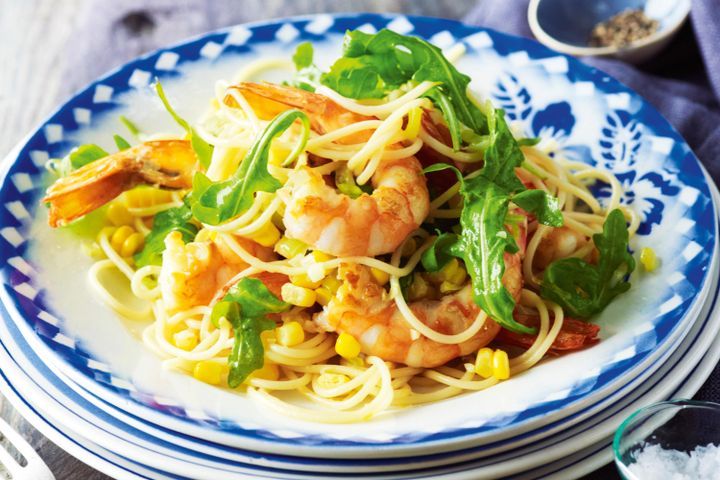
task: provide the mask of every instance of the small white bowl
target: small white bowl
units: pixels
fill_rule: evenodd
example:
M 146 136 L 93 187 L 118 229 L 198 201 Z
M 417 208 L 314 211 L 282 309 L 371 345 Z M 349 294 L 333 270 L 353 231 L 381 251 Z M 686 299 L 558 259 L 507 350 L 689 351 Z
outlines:
M 689 0 L 531 0 L 528 9 L 528 21 L 533 34 L 542 43 L 559 52 L 577 56 L 615 57 L 630 63 L 641 63 L 648 60 L 662 50 L 675 35 L 689 15 L 691 4 Z M 650 36 L 638 40 L 627 46 L 621 47 L 593 47 L 587 46 L 591 31 L 596 24 L 607 20 L 614 15 L 624 10 L 641 8 L 647 16 L 659 22 L 658 30 Z

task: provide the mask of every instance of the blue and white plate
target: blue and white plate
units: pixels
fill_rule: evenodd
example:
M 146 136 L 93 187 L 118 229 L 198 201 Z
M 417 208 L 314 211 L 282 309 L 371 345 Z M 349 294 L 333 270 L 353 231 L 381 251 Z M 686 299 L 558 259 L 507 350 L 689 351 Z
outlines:
M 327 475 L 300 471 L 312 466 L 313 461 L 307 462 L 300 468 L 287 465 L 290 471 L 263 467 L 257 459 L 248 463 L 234 461 L 227 455 L 188 454 L 179 442 L 163 442 L 147 436 L 126 424 L 116 421 L 100 413 L 69 388 L 49 369 L 45 369 L 17 331 L 11 332 L 0 325 L 0 360 L 4 367 L 0 381 L 0 390 L 44 433 L 79 458 L 99 468 L 117 470 L 120 464 L 126 469 L 119 478 L 176 478 L 172 472 L 197 479 L 216 478 L 219 473 L 225 478 L 245 478 L 246 474 L 258 478 L 338 478 L 349 473 L 358 474 L 352 468 Z M 691 396 L 714 367 L 715 361 L 703 361 L 700 367 L 695 367 L 714 340 L 720 327 L 720 310 L 717 306 L 717 265 L 714 270 L 713 293 L 704 306 L 701 317 L 683 342 L 654 375 L 632 388 L 603 412 L 548 439 L 479 461 L 458 456 L 453 464 L 437 468 L 426 468 L 414 459 L 408 466 L 412 471 L 366 473 L 359 478 L 421 478 L 441 476 L 445 478 L 494 478 L 518 475 L 522 478 L 538 478 L 544 472 L 576 472 L 579 463 L 589 466 L 599 466 L 598 460 L 608 457 L 599 453 L 608 447 L 608 439 L 619 422 L 630 412 L 644 404 L 677 395 Z M 78 451 L 78 445 L 84 445 L 89 451 Z M 123 457 L 119 457 L 111 451 L 122 451 Z
M 76 385 L 129 414 L 170 430 L 233 447 L 288 455 L 336 458 L 390 457 L 454 450 L 499 441 L 558 421 L 608 397 L 643 372 L 659 367 L 657 360 L 681 339 L 696 319 L 708 284 L 708 270 L 716 242 L 717 224 L 708 186 L 696 158 L 681 138 L 655 110 L 634 93 L 606 75 L 542 47 L 535 42 L 445 20 L 431 18 L 350 14 L 334 16 L 322 15 L 234 27 L 141 57 L 95 82 L 61 107 L 11 155 L 3 166 L 0 203 L 6 207 L 0 214 L 0 264 L 5 288 L 0 293 L 11 318 L 38 356 Z M 384 27 L 424 37 L 443 48 L 462 41 L 469 51 L 458 63 L 460 70 L 475 74 L 471 87 L 506 110 L 508 118 L 531 135 L 546 138 L 545 146 L 557 153 L 613 171 L 627 188 L 622 202 L 637 210 L 643 221 L 633 248 L 651 244 L 663 261 L 661 274 L 636 277 L 632 288 L 595 320 L 602 326 L 602 342 L 589 349 L 549 361 L 489 390 L 389 414 L 352 428 L 304 423 L 272 415 L 243 396 L 202 384 L 187 376 L 161 370 L 160 363 L 132 334 L 142 326 L 125 323 L 89 295 L 84 278 L 90 264 L 69 232 L 51 231 L 46 225 L 46 211 L 37 203 L 42 193 L 42 166 L 48 158 L 61 156 L 76 144 L 90 142 L 111 148 L 112 134 L 122 130 L 118 115 L 126 115 L 148 132 L 175 129 L 147 84 L 154 76 L 161 77 L 172 103 L 185 118 L 196 118 L 212 94 L 215 79 L 228 79 L 250 59 L 272 55 L 288 56 L 298 41 L 313 40 L 321 62 L 339 55 L 342 33 L 347 29 L 377 30 Z

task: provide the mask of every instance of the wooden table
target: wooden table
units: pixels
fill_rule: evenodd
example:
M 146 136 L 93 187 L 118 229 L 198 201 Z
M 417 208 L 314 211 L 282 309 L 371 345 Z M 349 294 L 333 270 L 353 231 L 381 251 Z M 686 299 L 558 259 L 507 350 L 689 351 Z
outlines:
M 299 14 L 356 11 L 383 12 L 399 12 L 451 18 L 462 18 L 474 4 L 475 0 L 212 0 L 16 0 L 0 0 L 0 149 L 0 159 L 64 99 L 101 74 L 145 52 L 212 29 L 245 22 Z M 72 457 L 45 438 L 31 426 L 0 396 L 0 414 L 28 439 L 48 464 L 58 480 L 97 480 L 109 478 Z M 611 478 L 616 475 L 611 467 L 598 473 L 597 478 Z

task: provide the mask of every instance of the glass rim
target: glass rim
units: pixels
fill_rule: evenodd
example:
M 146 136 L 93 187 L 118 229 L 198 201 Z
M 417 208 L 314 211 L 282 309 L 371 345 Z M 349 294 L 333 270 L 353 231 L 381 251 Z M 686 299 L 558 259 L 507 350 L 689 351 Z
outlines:
M 616 430 L 613 438 L 612 447 L 614 458 L 616 462 L 621 461 L 620 444 L 622 438 L 625 431 L 630 424 L 639 417 L 644 414 L 650 413 L 656 413 L 652 410 L 658 411 L 666 407 L 672 406 L 679 407 L 688 407 L 692 408 L 696 407 L 709 408 L 720 411 L 720 403 L 682 398 L 651 403 L 636 410 L 623 421 Z

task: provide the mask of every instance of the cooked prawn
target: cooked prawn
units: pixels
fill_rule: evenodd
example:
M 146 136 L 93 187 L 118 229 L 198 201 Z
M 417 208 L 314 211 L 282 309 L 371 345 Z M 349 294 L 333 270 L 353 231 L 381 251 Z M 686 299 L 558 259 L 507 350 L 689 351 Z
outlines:
M 365 354 L 378 356 L 384 360 L 402 363 L 412 367 L 432 368 L 443 365 L 460 356 L 469 354 L 488 344 L 496 337 L 501 328 L 494 320 L 487 318 L 481 329 L 471 338 L 461 343 L 453 344 L 440 343 L 413 332 L 394 302 L 388 297 L 384 288 L 373 281 L 370 271 L 366 266 L 355 264 L 343 264 L 338 271 L 343 284 L 323 312 L 315 316 L 315 322 L 322 328 L 340 333 L 348 333 L 359 341 Z M 441 333 L 451 335 L 461 333 L 472 324 L 480 312 L 480 308 L 473 302 L 472 287 L 468 284 L 460 290 L 437 300 L 419 300 L 409 305 L 414 314 L 427 326 Z M 520 263 L 520 254 L 506 254 L 503 283 L 515 299 L 519 298 L 522 287 L 522 277 Z
M 589 240 L 585 235 L 567 227 L 552 228 L 551 231 L 542 238 L 536 251 L 533 262 L 534 266 L 540 269 L 544 269 L 555 260 L 571 256 L 587 245 Z
M 322 176 L 307 168 L 301 168 L 291 173 L 287 186 L 281 194 L 287 206 L 283 219 L 288 237 L 299 239 L 317 249 L 336 256 L 368 255 L 373 256 L 392 252 L 424 221 L 429 211 L 429 195 L 421 165 L 415 157 L 382 161 L 371 179 L 374 192 L 352 199 L 328 186 Z M 370 119 L 347 110 L 326 97 L 299 89 L 268 84 L 243 83 L 234 87 L 241 93 L 257 112 L 263 112 L 269 118 L 291 107 L 298 108 L 308 113 L 315 131 L 323 133 L 354 123 Z M 367 141 L 369 133 L 361 132 L 343 139 L 351 142 Z
M 49 224 L 53 227 L 62 226 L 104 205 L 125 191 L 139 184 L 146 184 L 172 189 L 184 189 L 192 187 L 192 177 L 197 160 L 189 142 L 185 140 L 158 140 L 144 143 L 97 160 L 82 167 L 65 177 L 59 179 L 49 187 L 42 201 L 49 204 Z
M 324 134 L 352 124 L 375 119 L 371 117 L 365 116 L 347 110 L 325 96 L 297 88 L 265 83 L 245 82 L 232 86 L 227 90 L 234 90 L 240 93 L 252 107 L 259 119 L 270 120 L 279 114 L 291 108 L 297 108 L 308 114 L 312 130 L 319 134 Z M 366 130 L 337 140 L 338 143 L 345 144 L 361 143 L 368 140 L 370 133 Z M 231 106 L 238 106 L 231 94 L 225 96 L 225 103 Z
M 163 253 L 163 259 L 158 281 L 163 301 L 168 311 L 172 312 L 189 309 L 195 306 L 210 304 L 237 274 L 249 266 L 221 242 L 207 241 L 184 242 L 179 231 L 173 231 L 165 237 L 164 243 L 166 247 Z M 242 237 L 237 237 L 236 241 L 242 244 L 243 248 L 262 260 L 268 261 L 274 258 L 272 250 Z

